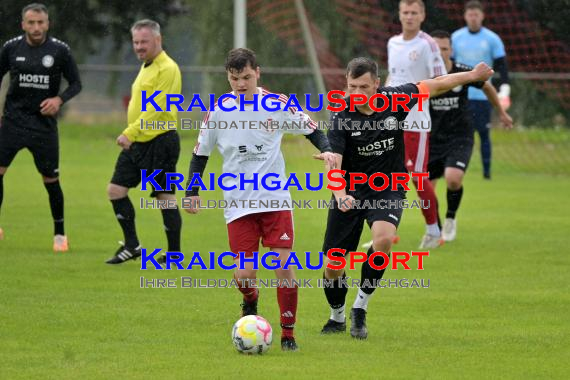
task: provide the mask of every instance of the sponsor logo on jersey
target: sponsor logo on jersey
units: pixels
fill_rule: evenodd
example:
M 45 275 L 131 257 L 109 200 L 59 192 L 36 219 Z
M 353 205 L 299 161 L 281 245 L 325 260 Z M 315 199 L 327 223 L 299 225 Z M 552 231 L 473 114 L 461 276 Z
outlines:
M 27 74 L 19 74 L 19 87 L 28 88 L 45 89 L 49 89 L 49 79 L 50 79 L 49 75 Z
M 434 110 L 441 111 L 446 111 L 451 109 L 455 109 L 459 108 L 459 97 L 446 97 L 444 98 L 434 98 L 430 99 L 431 105 Z
M 16 57 L 16 61 L 19 62 L 23 62 L 27 59 L 24 57 L 18 56 L 20 57 Z
M 352 137 L 356 136 L 360 136 L 361 134 L 361 132 L 359 131 L 355 132 L 352 132 L 351 135 Z
M 389 151 L 394 149 L 395 145 L 394 138 L 389 138 L 387 139 L 379 140 L 364 146 L 359 146 L 357 147 L 359 155 L 366 156 L 378 155 L 382 155 L 385 151 Z

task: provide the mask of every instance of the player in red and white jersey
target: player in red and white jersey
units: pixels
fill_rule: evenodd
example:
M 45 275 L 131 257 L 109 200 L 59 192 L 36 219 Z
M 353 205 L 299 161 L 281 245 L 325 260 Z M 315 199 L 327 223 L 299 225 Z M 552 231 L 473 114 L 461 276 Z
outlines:
M 422 0 L 401 0 L 399 6 L 399 15 L 403 33 L 393 37 L 388 41 L 388 68 L 389 72 L 386 86 L 398 86 L 408 83 L 413 83 L 447 74 L 437 43 L 427 34 L 419 29 L 425 18 L 425 6 Z M 427 172 L 429 145 L 429 133 L 431 126 L 428 101 L 423 102 L 423 111 L 419 112 L 417 104 L 411 109 L 403 125 L 405 146 L 405 162 L 407 170 L 411 172 Z M 428 181 L 424 181 L 424 191 L 418 191 L 418 196 L 425 202 L 429 201 L 429 208 L 421 209 L 426 221 L 426 233 L 422 239 L 420 248 L 436 248 L 442 244 L 441 233 L 437 220 L 436 198 L 434 189 Z M 417 189 L 417 180 L 413 182 Z
M 283 135 L 287 132 L 305 135 L 322 154 L 330 165 L 334 168 L 335 159 L 326 135 L 316 128 L 316 123 L 307 115 L 295 108 L 283 110 L 288 100 L 285 95 L 276 95 L 276 99 L 267 102 L 268 107 L 274 102 L 281 105 L 281 110 L 267 111 L 262 106 L 262 96 L 271 94 L 257 85 L 261 73 L 254 52 L 248 49 L 238 48 L 230 51 L 226 61 L 226 69 L 232 93 L 237 99 L 227 98 L 212 111 L 207 114 L 190 165 L 189 180 L 196 172 L 202 176 L 209 156 L 216 147 L 223 157 L 223 173 L 234 173 L 238 178 L 226 177 L 223 183 L 228 189 L 237 186 L 234 190 L 224 190 L 225 201 L 266 200 L 292 203 L 288 190 L 279 189 L 272 191 L 260 186 L 254 190 L 254 184 L 240 181 L 240 175 L 249 180 L 257 177 L 261 179 L 265 174 L 275 173 L 283 185 L 286 181 L 284 160 L 280 148 Z M 291 208 L 272 209 L 259 207 L 259 202 L 254 202 L 258 207 L 225 208 L 224 212 L 231 251 L 245 257 L 251 257 L 255 251 L 259 251 L 259 243 L 277 253 L 282 264 L 286 262 L 293 245 L 294 234 Z M 298 288 L 281 286 L 277 290 L 282 331 L 281 344 L 283 350 L 297 350 L 293 332 L 296 316 Z M 256 272 L 253 268 L 253 263 L 245 263 L 245 269 L 237 269 L 235 275 L 243 295 L 242 315 L 257 315 L 258 289 L 246 280 L 256 279 Z M 293 270 L 275 269 L 277 278 L 292 281 L 295 276 Z M 191 198 L 193 207 L 199 199 L 197 187 L 193 186 L 185 195 Z M 255 105 L 244 102 L 242 112 L 239 100 L 240 94 L 248 101 L 256 101 Z M 195 214 L 199 209 L 192 207 L 185 210 Z M 240 191 L 240 182 L 244 187 Z

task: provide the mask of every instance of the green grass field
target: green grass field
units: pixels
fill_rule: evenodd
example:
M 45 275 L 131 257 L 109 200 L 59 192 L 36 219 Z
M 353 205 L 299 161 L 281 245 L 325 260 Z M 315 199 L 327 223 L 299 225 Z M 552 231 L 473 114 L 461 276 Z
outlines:
M 0 223 L 7 237 L 0 244 L 3 261 L 0 267 L 0 379 L 183 378 L 359 378 L 475 378 L 567 378 L 570 349 L 570 263 L 568 249 L 570 227 L 569 170 L 543 175 L 533 168 L 549 167 L 551 145 L 538 152 L 532 138 L 517 131 L 509 139 L 499 132 L 493 181 L 482 181 L 478 155 L 473 158 L 458 219 L 458 240 L 434 251 L 425 261 L 425 271 L 388 271 L 386 278 L 430 279 L 430 288 L 387 288 L 376 291 L 368 312 L 369 340 L 355 341 L 348 335 L 322 337 L 319 332 L 329 313 L 322 289 L 300 289 L 297 335 L 300 352 L 282 353 L 277 343 L 264 357 L 240 356 L 231 345 L 231 325 L 238 319 L 240 298 L 236 289 L 140 289 L 139 278 L 179 278 L 183 276 L 231 279 L 229 271 L 140 271 L 139 261 L 112 267 L 103 262 L 113 254 L 122 235 L 105 193 L 119 149 L 113 144 L 121 126 L 61 126 L 61 162 L 62 184 L 66 197 L 66 226 L 72 252 L 57 255 L 52 252 L 52 227 L 47 196 L 28 152 L 21 152 L 4 178 L 5 196 Z M 228 249 L 225 224 L 220 210 L 209 210 L 197 215 L 183 215 L 183 251 L 220 251 Z M 319 251 L 324 233 L 326 210 L 296 210 L 295 217 L 297 251 Z M 288 172 L 320 171 L 322 164 L 309 158 L 313 150 L 305 139 L 298 137 L 284 141 Z M 146 248 L 166 248 L 159 210 L 136 210 L 139 236 Z M 419 210 L 406 210 L 399 231 L 401 241 L 397 248 L 406 252 L 416 248 L 423 233 L 423 223 Z M 262 289 L 259 312 L 273 324 L 276 344 L 279 337 L 279 316 L 275 289 Z M 186 172 L 195 136 L 184 131 L 179 171 Z M 314 193 L 294 192 L 294 199 L 328 199 L 328 192 Z M 208 170 L 221 171 L 220 159 L 217 153 L 209 162 Z M 568 165 L 570 153 L 556 145 L 558 159 Z M 320 278 L 321 272 L 298 271 L 299 278 Z M 203 199 L 221 199 L 221 193 L 203 193 Z M 136 208 L 143 192 L 130 193 Z M 259 278 L 272 278 L 274 274 L 262 270 Z M 351 288 L 347 301 L 351 304 L 357 290 Z M 360 278 L 360 269 L 350 272 L 351 277 Z M 526 151 L 537 153 L 529 160 Z M 437 192 L 444 198 L 442 183 Z M 569 136 L 560 132 L 567 145 Z M 370 239 L 367 230 L 361 240 Z

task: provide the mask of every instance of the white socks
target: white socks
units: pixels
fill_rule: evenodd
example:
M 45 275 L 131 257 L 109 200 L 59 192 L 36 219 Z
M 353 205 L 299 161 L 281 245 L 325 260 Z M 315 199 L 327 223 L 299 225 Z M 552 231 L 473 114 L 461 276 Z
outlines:
M 440 229 L 437 223 L 433 224 L 426 225 L 426 230 L 429 235 L 438 237 L 442 234 L 441 233 Z
M 353 305 L 353 308 L 358 308 L 362 309 L 367 310 L 367 308 L 368 302 L 371 296 L 371 295 L 367 294 L 360 289 L 359 288 L 355 301 Z
M 333 309 L 335 308 L 331 308 L 331 314 L 330 319 L 336 321 L 334 322 L 344 323 L 346 318 L 345 315 L 345 305 L 344 305 L 339 308 Z

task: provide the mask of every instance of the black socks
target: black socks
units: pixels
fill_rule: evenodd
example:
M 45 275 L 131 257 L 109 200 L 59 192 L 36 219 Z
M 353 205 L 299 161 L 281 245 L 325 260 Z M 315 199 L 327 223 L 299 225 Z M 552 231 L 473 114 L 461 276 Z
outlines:
M 64 235 L 64 198 L 60 183 L 58 179 L 57 181 L 48 183 L 43 183 L 48 193 L 50 206 L 53 220 L 54 222 L 54 235 Z
M 123 231 L 125 242 L 125 246 L 128 248 L 137 248 L 139 245 L 139 241 L 136 233 L 135 222 L 135 211 L 133 206 L 128 196 L 120 199 L 111 200 L 116 217 Z

